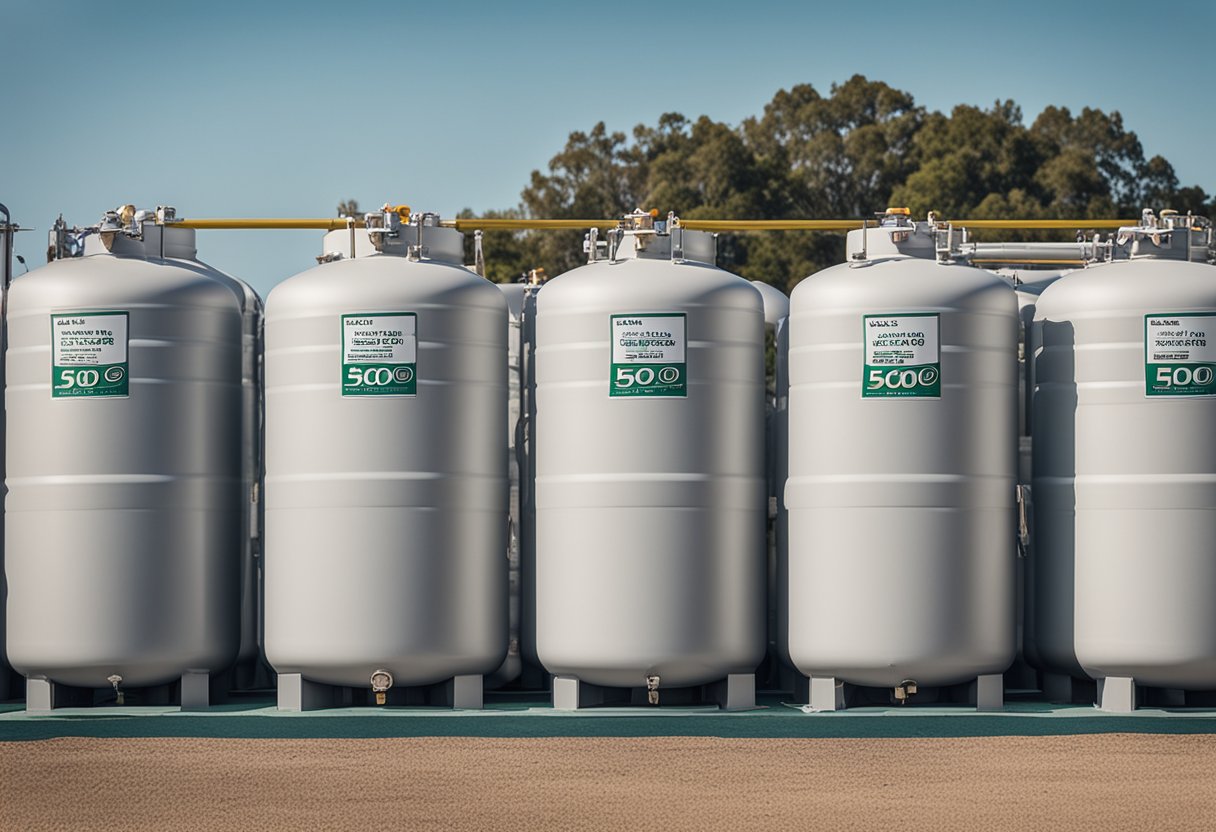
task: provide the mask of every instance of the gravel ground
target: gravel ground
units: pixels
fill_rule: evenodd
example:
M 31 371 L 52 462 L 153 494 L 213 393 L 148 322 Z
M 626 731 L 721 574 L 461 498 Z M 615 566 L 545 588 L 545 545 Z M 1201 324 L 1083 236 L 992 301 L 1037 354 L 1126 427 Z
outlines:
M 0 830 L 98 829 L 151 830 L 362 829 L 542 830 L 813 829 L 849 830 L 1130 829 L 1212 830 L 1216 824 L 1216 735 L 1109 735 L 943 739 L 872 739 L 558 738 L 536 739 L 436 738 L 361 740 L 101 739 L 71 738 L 0 744 Z

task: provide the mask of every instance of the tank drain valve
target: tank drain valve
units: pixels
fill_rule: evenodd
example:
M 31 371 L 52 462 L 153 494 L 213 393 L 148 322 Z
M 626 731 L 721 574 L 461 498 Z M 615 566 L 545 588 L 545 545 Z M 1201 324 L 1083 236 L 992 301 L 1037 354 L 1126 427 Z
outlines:
M 107 681 L 112 685 L 116 695 L 116 704 L 121 705 L 125 704 L 125 699 L 124 692 L 119 688 L 123 680 L 120 675 L 115 674 L 107 677 Z
M 390 672 L 380 668 L 371 675 L 370 683 L 375 696 L 377 705 L 385 705 L 387 698 L 387 692 L 393 685 L 393 678 Z
M 917 682 L 911 680 L 904 680 L 894 688 L 894 694 L 895 698 L 901 705 L 907 703 L 908 698 L 916 694 L 918 690 Z
M 659 695 L 660 675 L 646 675 L 646 686 L 648 697 L 648 701 L 650 705 L 659 705 Z

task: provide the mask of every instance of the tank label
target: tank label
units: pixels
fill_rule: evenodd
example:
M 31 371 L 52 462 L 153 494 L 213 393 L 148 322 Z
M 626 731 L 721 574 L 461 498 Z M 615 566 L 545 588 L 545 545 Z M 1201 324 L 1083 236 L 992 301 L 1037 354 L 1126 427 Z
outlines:
M 863 316 L 863 336 L 865 345 L 862 387 L 862 398 L 903 398 L 936 399 L 941 397 L 941 381 L 939 315 L 935 313 L 895 313 Z
M 408 312 L 350 314 L 342 316 L 342 364 L 341 396 L 416 396 L 417 368 L 416 314 Z
M 124 311 L 88 312 L 51 314 L 52 354 L 52 371 L 51 398 L 124 397 L 129 396 L 128 330 L 128 313 Z
M 611 315 L 611 355 L 609 397 L 640 397 L 687 398 L 686 344 L 686 315 L 682 313 L 653 314 L 653 313 Z
M 1147 397 L 1168 396 L 1211 396 L 1216 394 L 1216 313 L 1151 313 L 1145 316 L 1145 391 Z

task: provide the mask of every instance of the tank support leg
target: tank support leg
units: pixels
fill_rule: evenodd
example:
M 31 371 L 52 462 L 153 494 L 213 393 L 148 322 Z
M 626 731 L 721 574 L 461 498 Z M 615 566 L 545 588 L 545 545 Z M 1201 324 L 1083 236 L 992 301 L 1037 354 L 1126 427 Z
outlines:
M 1047 700 L 1054 703 L 1072 704 L 1074 695 L 1074 681 L 1072 677 L 1066 674 L 1044 672 L 1042 683 L 1042 692 Z
M 755 674 L 729 674 L 725 679 L 713 684 L 710 691 L 712 699 L 724 710 L 730 711 L 751 709 L 755 707 Z
M 26 712 L 49 712 L 54 708 L 55 690 L 55 685 L 48 680 L 42 679 L 28 678 L 26 682 Z
M 1136 692 L 1134 679 L 1130 677 L 1108 677 L 1098 680 L 1098 705 L 1099 709 L 1112 712 L 1129 713 L 1134 711 L 1136 707 Z
M 180 704 L 181 710 L 205 710 L 209 707 L 210 693 L 210 674 L 205 671 L 187 671 L 181 676 L 180 689 Z
M 975 682 L 975 706 L 978 711 L 1002 711 L 1004 706 L 1004 679 L 1003 674 L 978 675 Z
M 330 686 L 305 680 L 299 673 L 278 674 L 277 681 L 278 698 L 276 707 L 281 711 L 307 711 L 333 706 L 333 690 Z
M 823 711 L 830 711 L 843 710 L 845 707 L 843 685 L 839 684 L 835 677 L 810 677 L 809 682 L 809 703 L 814 710 Z
M 452 678 L 448 684 L 450 686 L 452 706 L 455 709 L 468 709 L 479 710 L 483 708 L 483 675 L 460 675 Z
M 552 682 L 552 698 L 553 708 L 557 710 L 577 710 L 580 706 L 580 693 L 581 683 L 577 678 L 566 676 L 554 676 Z

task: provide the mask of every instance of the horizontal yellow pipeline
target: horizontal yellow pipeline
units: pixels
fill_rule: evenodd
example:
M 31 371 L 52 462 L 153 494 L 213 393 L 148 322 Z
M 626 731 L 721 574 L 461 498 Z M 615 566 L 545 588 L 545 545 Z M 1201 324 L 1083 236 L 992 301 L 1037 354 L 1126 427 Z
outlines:
M 678 226 L 687 230 L 724 232 L 737 231 L 768 230 L 779 231 L 796 230 L 845 231 L 859 229 L 863 222 L 870 228 L 876 225 L 875 220 L 698 220 L 689 220 L 679 219 Z
M 349 220 L 341 218 L 314 219 L 310 218 L 231 218 L 229 219 L 186 219 L 174 221 L 166 224 L 176 227 L 215 230 L 240 229 L 299 229 L 332 230 L 345 229 L 349 227 Z M 364 227 L 364 221 L 359 219 L 354 222 L 355 227 L 360 228 Z
M 868 227 L 875 227 L 875 220 L 678 220 L 679 226 L 688 230 L 721 232 L 763 230 L 781 231 L 798 230 L 827 231 L 846 231 L 858 229 L 864 223 Z M 216 230 L 241 229 L 290 229 L 337 230 L 349 228 L 349 221 L 342 218 L 218 218 L 214 219 L 180 219 L 169 224 L 184 228 Z M 620 219 L 539 219 L 469 218 L 441 220 L 441 225 L 462 230 L 584 229 L 592 227 L 613 228 L 620 224 Z M 1059 229 L 1109 229 L 1138 225 L 1139 220 L 954 220 L 951 225 L 975 229 L 1036 230 Z M 354 226 L 364 228 L 363 219 L 355 219 Z
M 620 219 L 546 219 L 469 218 L 463 219 L 442 220 L 440 224 L 446 227 L 453 227 L 459 230 L 508 230 L 531 229 L 587 229 L 592 227 L 611 228 L 620 225 Z
M 964 220 L 949 220 L 953 226 L 974 229 L 993 229 L 1016 230 L 1020 229 L 1037 230 L 1063 229 L 1067 230 L 1086 229 L 1114 229 L 1126 226 L 1139 226 L 1140 220 L 1136 219 L 1123 220 L 1113 219 L 1098 220 L 1090 219 L 1049 219 L 1027 220 Z

